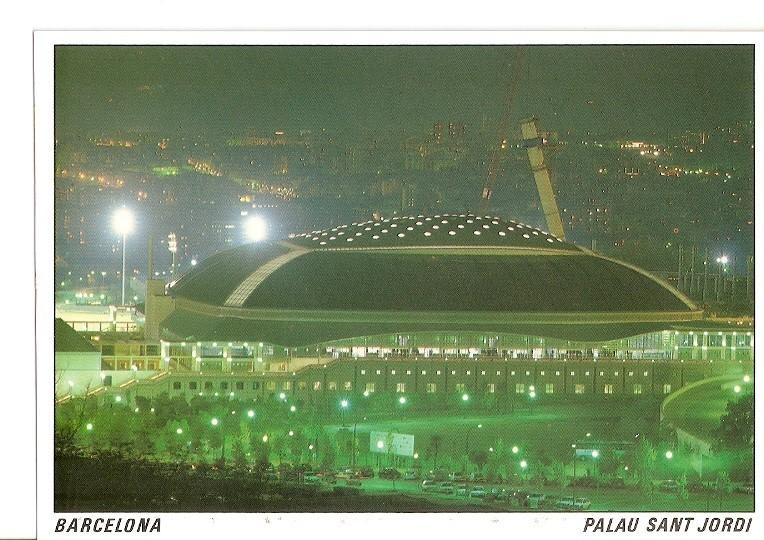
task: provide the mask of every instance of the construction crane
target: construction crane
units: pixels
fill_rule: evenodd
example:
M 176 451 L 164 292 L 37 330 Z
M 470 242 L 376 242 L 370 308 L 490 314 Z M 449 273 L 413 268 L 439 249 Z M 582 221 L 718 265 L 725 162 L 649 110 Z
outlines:
M 488 209 L 496 180 L 499 164 L 501 152 L 506 149 L 508 142 L 508 128 L 512 106 L 516 92 L 517 85 L 521 76 L 524 53 L 524 47 L 517 47 L 511 76 L 508 82 L 507 90 L 505 94 L 502 112 L 498 127 L 498 143 L 493 147 L 489 157 L 487 176 L 482 192 L 480 208 L 483 213 Z
M 533 173 L 547 225 L 548 231 L 563 241 L 565 237 L 563 226 L 551 181 L 550 173 L 545 160 L 544 148 L 547 143 L 547 137 L 539 131 L 538 118 L 533 117 L 520 121 L 522 138 L 528 153 L 531 169 Z
M 549 231 L 560 239 L 565 240 L 564 230 L 551 183 L 549 171 L 546 165 L 543 147 L 546 143 L 546 139 L 539 132 L 537 118 L 532 118 L 521 121 L 520 125 L 524 143 L 528 151 L 529 159 Z M 498 129 L 498 144 L 494 146 L 490 155 L 486 180 L 482 192 L 480 208 L 482 213 L 488 210 L 497 177 L 501 152 L 507 149 L 508 141 L 508 126 L 518 83 L 521 77 L 524 54 L 524 47 L 517 47 L 512 74 L 510 78 L 504 98 L 504 103 Z

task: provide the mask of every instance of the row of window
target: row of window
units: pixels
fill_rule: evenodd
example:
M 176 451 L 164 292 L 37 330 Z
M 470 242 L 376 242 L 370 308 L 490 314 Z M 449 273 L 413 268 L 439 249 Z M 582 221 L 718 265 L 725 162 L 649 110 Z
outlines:
M 525 383 L 516 383 L 515 388 L 515 394 L 525 394 L 527 390 L 531 390 L 531 386 L 526 387 Z M 425 392 L 429 394 L 438 392 L 438 383 L 425 383 Z M 375 392 L 376 386 L 375 382 L 366 382 L 363 392 L 370 394 Z M 395 386 L 395 393 L 405 393 L 407 389 L 407 382 L 398 382 Z M 547 394 L 555 394 L 555 383 L 545 383 L 543 391 Z M 584 394 L 586 390 L 586 384 L 575 384 L 573 388 L 575 394 Z M 603 394 L 614 394 L 614 384 L 603 384 Z M 455 392 L 459 393 L 467 391 L 466 383 L 456 383 L 454 387 Z M 275 391 L 277 387 L 276 381 L 266 381 L 265 390 Z M 292 389 L 291 381 L 281 381 L 280 390 L 288 391 Z M 203 384 L 203 390 L 215 390 L 214 382 L 206 380 Z M 485 386 L 486 393 L 496 393 L 496 387 L 495 383 L 490 383 Z M 199 383 L 191 380 L 187 385 L 188 390 L 199 390 Z M 633 384 L 632 388 L 634 394 L 642 394 L 642 384 Z M 233 387 L 237 390 L 241 391 L 245 389 L 245 383 L 241 381 L 236 381 Z M 229 382 L 221 381 L 218 386 L 219 390 L 229 391 Z M 321 381 L 314 381 L 312 387 L 314 391 L 321 391 Z M 672 388 L 671 384 L 663 384 L 663 394 L 669 394 Z M 182 383 L 178 381 L 173 381 L 173 390 L 182 390 Z M 352 383 L 348 381 L 343 384 L 343 390 L 352 391 Z M 336 382 L 329 382 L 327 386 L 330 391 L 338 389 Z M 301 380 L 298 384 L 298 389 L 307 390 L 307 383 Z M 256 381 L 251 383 L 253 391 L 260 389 L 260 382 Z

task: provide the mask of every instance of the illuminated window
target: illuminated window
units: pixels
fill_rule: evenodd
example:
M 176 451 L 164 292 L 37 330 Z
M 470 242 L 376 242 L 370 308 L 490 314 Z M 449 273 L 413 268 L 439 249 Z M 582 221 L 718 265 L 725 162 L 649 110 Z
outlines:
M 554 384 L 552 383 L 546 383 L 545 386 L 545 393 L 548 394 L 553 394 L 554 392 Z
M 336 391 L 337 387 L 337 383 L 335 381 L 332 381 L 328 382 L 328 390 L 331 391 Z
M 411 375 L 412 373 L 412 371 L 410 370 L 406 370 L 406 375 Z
M 313 390 L 315 391 L 319 391 L 321 388 L 321 382 L 319 381 L 314 381 L 313 386 Z
M 484 375 L 482 376 L 486 375 L 486 371 L 484 370 L 482 370 L 481 373 L 481 375 Z
M 585 392 L 585 385 L 583 384 L 577 384 L 574 386 L 574 390 L 575 394 L 584 394 Z
M 376 392 L 375 391 L 375 383 L 371 382 L 367 382 L 365 386 L 365 392 L 372 393 Z
M 542 371 L 541 370 L 540 375 L 543 376 L 545 375 L 545 371 Z
M 298 390 L 306 390 L 307 388 L 307 382 L 303 381 L 299 381 L 298 384 Z
M 396 384 L 396 393 L 403 393 L 407 390 L 405 390 L 406 386 L 406 383 L 400 382 Z
M 426 375 L 426 370 L 422 370 L 421 373 L 422 375 Z
M 648 376 L 648 371 L 644 371 L 643 375 L 646 377 Z
M 516 394 L 521 394 L 525 392 L 525 385 L 522 383 L 517 383 L 515 387 Z
M 455 375 L 456 373 L 456 371 L 455 370 L 451 370 L 451 375 Z
M 350 381 L 346 381 L 343 386 L 345 391 L 346 390 L 348 391 L 352 390 L 352 382 Z
M 426 389 L 426 393 L 430 394 L 435 393 L 437 389 L 437 385 L 434 383 L 427 383 L 425 387 Z
M 284 381 L 282 384 L 282 390 L 287 391 L 291 390 L 292 385 L 291 381 Z
M 493 383 L 488 383 L 486 386 L 486 390 L 487 392 L 492 394 L 495 393 L 495 384 Z
M 464 392 L 466 388 L 465 384 L 463 383 L 457 383 L 456 385 L 455 383 L 455 388 L 456 392 Z
M 268 381 L 266 384 L 266 389 L 270 391 L 274 391 L 276 387 L 276 385 L 275 381 Z
M 376 375 L 381 375 L 381 370 L 377 369 L 376 371 Z
M 663 393 L 666 394 L 670 394 L 671 392 L 671 384 L 664 384 L 663 387 Z
M 603 388 L 603 393 L 606 394 L 612 394 L 614 393 L 614 389 L 613 384 L 605 384 Z
M 637 395 L 642 394 L 642 385 L 640 384 L 635 384 L 633 387 L 633 393 Z
M 499 370 L 497 370 L 496 373 L 497 376 L 501 375 L 501 371 Z
M 362 375 L 366 375 L 366 371 L 367 370 L 363 369 L 361 371 L 360 369 L 360 374 Z
M 390 372 L 391 375 L 396 375 L 396 370 L 394 369 L 393 368 Z
M 441 370 L 437 370 L 436 373 L 436 375 L 440 375 L 442 374 Z
M 628 373 L 628 377 L 629 375 L 630 377 L 633 376 L 634 372 L 633 371 L 629 371 Z

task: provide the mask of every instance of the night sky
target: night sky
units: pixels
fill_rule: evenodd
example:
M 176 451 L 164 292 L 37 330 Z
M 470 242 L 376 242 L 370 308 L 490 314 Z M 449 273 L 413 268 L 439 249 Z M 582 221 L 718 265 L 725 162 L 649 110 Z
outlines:
M 59 135 L 109 133 L 119 130 L 190 134 L 309 129 L 323 128 L 352 136 L 363 131 L 395 131 L 422 132 L 438 120 L 462 122 L 478 128 L 485 117 L 490 127 L 500 115 L 501 104 L 515 55 L 513 47 L 438 46 L 428 47 L 280 47 L 268 46 L 234 47 L 164 46 L 146 47 L 58 46 L 56 52 L 56 125 Z M 539 115 L 549 129 L 639 134 L 711 127 L 753 119 L 753 46 L 545 46 L 526 48 L 513 117 Z

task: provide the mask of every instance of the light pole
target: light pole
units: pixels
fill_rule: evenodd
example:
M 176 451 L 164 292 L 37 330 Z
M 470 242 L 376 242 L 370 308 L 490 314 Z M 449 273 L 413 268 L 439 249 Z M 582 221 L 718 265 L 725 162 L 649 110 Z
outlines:
M 126 270 L 126 236 L 133 231 L 134 225 L 134 216 L 130 210 L 123 206 L 116 211 L 113 216 L 113 226 L 115 231 L 122 236 L 122 271 L 121 304 L 123 307 L 125 304 Z

